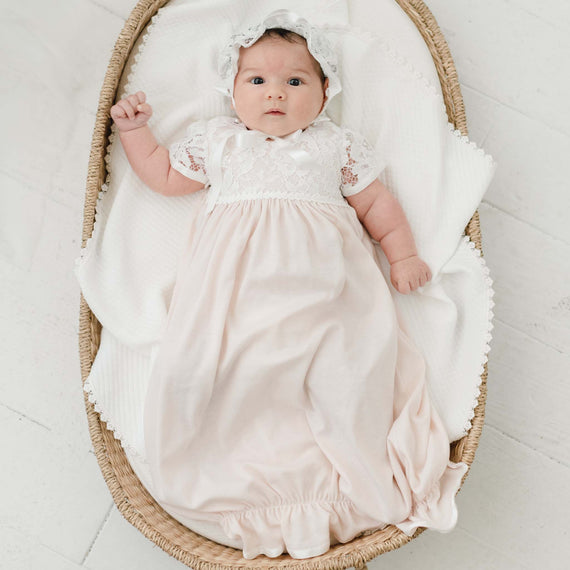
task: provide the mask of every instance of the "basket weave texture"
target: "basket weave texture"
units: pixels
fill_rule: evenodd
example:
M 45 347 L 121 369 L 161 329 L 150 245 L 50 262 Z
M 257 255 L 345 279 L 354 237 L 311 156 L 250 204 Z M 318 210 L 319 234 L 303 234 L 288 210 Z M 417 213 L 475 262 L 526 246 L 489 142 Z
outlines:
M 380 531 L 359 536 L 348 543 L 334 545 L 325 554 L 307 559 L 295 559 L 286 554 L 273 559 L 262 555 L 252 560 L 244 559 L 241 551 L 217 543 L 193 532 L 168 515 L 153 499 L 132 470 L 121 444 L 103 422 L 84 392 L 84 397 L 92 443 L 102 473 L 116 505 L 125 518 L 156 545 L 186 565 L 197 570 L 216 570 L 240 568 L 315 570 L 339 570 L 350 567 L 367 569 L 366 562 L 381 554 L 398 548 L 419 535 L 425 529 L 421 528 L 410 538 L 394 526 L 389 526 Z M 110 108 L 114 103 L 122 73 L 135 43 L 152 17 L 169 0 L 140 0 L 133 10 L 116 42 L 101 90 L 90 154 L 84 209 L 82 244 L 84 248 L 93 230 L 97 197 L 107 176 L 105 158 L 110 130 Z M 455 67 L 447 44 L 432 14 L 421 0 L 395 0 L 416 26 L 430 50 L 439 78 L 449 120 L 463 135 L 467 135 L 465 110 Z M 481 376 L 480 394 L 468 434 L 451 445 L 450 457 L 453 462 L 463 461 L 471 468 L 483 426 L 486 396 L 487 363 Z M 80 308 L 79 342 L 82 382 L 87 379 L 99 347 L 101 326 L 81 295 Z M 464 231 L 478 249 L 482 251 L 479 216 L 477 210 Z

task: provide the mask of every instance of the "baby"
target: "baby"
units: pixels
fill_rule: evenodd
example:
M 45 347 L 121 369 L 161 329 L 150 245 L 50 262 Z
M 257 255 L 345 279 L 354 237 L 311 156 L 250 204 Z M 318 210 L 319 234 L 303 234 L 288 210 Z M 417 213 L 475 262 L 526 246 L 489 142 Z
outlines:
M 381 168 L 370 145 L 357 132 L 337 126 L 323 114 L 333 83 L 338 92 L 339 79 L 317 28 L 282 12 L 232 41 L 232 106 L 237 116 L 195 121 L 184 139 L 167 148 L 159 145 L 146 124 L 153 112 L 142 91 L 128 96 L 110 109 L 126 153 L 135 172 L 151 189 L 169 197 L 205 190 L 198 214 L 189 223 L 189 237 L 181 257 L 166 324 L 152 368 L 144 409 L 145 451 L 152 481 L 149 491 L 166 511 L 190 528 L 221 543 L 243 550 L 245 559 L 264 554 L 273 558 L 287 551 L 293 558 L 307 558 L 325 553 L 333 542 L 348 542 L 361 533 L 393 524 L 410 536 L 422 525 L 447 532 L 456 524 L 455 496 L 466 466 L 449 462 L 449 442 L 443 425 L 429 399 L 423 359 L 399 327 L 393 299 L 380 268 L 370 236 L 379 242 L 391 265 L 391 282 L 400 293 L 410 293 L 431 279 L 430 269 L 417 253 L 410 227 L 398 202 L 378 179 Z
M 232 107 L 246 128 L 278 137 L 284 137 L 300 129 L 305 130 L 321 112 L 327 98 L 325 94 L 329 80 L 325 77 L 319 64 L 310 53 L 303 37 L 289 31 L 289 41 L 275 32 L 267 31 L 252 47 L 240 49 L 239 66 L 234 85 L 234 101 Z M 376 179 L 358 194 L 347 197 L 347 201 L 355 210 L 359 219 L 372 237 L 379 242 L 390 263 L 392 284 L 401 293 L 410 293 L 431 279 L 430 269 L 418 255 L 410 227 L 401 206 L 383 183 Z M 119 130 L 121 141 L 131 165 L 142 181 L 152 189 L 167 196 L 177 196 L 198 191 L 206 186 L 182 174 L 171 165 L 168 150 L 157 143 L 147 124 L 152 112 L 144 93 L 140 91 L 123 99 L 111 108 L 111 115 Z

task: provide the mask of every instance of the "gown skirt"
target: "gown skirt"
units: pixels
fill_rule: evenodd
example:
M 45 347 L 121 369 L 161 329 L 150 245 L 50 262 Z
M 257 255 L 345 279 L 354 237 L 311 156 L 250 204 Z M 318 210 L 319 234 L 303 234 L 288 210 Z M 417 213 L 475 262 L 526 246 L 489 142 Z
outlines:
M 209 214 L 202 210 L 190 221 L 189 237 L 180 260 L 167 320 L 150 378 L 144 413 L 145 448 L 153 486 L 149 491 L 167 512 L 184 524 L 199 520 L 216 524 L 229 541 L 239 541 L 246 559 L 262 554 L 274 557 L 286 552 L 297 559 L 326 553 L 331 544 L 350 541 L 361 532 L 394 524 L 410 537 L 420 525 L 445 532 L 454 528 L 457 518 L 455 496 L 468 465 L 449 461 L 449 440 L 443 424 L 429 398 L 423 358 L 399 326 L 395 306 L 380 267 L 373 242 L 351 206 L 297 199 L 265 198 L 218 203 Z

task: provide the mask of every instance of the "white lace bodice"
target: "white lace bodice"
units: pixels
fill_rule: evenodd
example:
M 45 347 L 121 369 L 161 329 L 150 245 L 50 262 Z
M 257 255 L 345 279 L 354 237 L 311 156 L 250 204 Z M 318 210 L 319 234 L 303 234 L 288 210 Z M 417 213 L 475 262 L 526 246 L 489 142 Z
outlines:
M 377 158 L 374 150 L 361 135 L 347 128 L 338 127 L 328 117 L 320 116 L 304 130 L 299 130 L 284 137 L 272 137 L 259 131 L 250 130 L 238 119 L 226 115 L 207 120 L 200 120 L 191 124 L 184 139 L 170 146 L 170 158 L 173 168 L 193 179 L 203 183 L 210 189 L 208 198 L 210 209 L 217 203 L 226 203 L 244 199 L 267 198 L 293 198 L 347 205 L 345 197 L 358 193 L 371 183 L 380 173 L 384 166 Z

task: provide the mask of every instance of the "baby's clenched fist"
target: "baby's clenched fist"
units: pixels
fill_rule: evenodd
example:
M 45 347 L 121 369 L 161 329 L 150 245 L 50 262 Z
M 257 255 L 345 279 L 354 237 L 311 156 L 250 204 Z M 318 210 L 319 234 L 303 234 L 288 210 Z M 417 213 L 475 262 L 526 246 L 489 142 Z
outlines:
M 146 96 L 144 92 L 138 91 L 137 93 L 126 96 L 111 107 L 110 113 L 119 130 L 124 132 L 132 130 L 146 125 L 152 114 L 152 108 L 146 101 Z
M 431 279 L 432 275 L 428 265 L 420 258 L 416 254 L 406 259 L 395 262 L 391 265 L 391 281 L 393 286 L 402 294 L 407 294 L 422 286 Z

